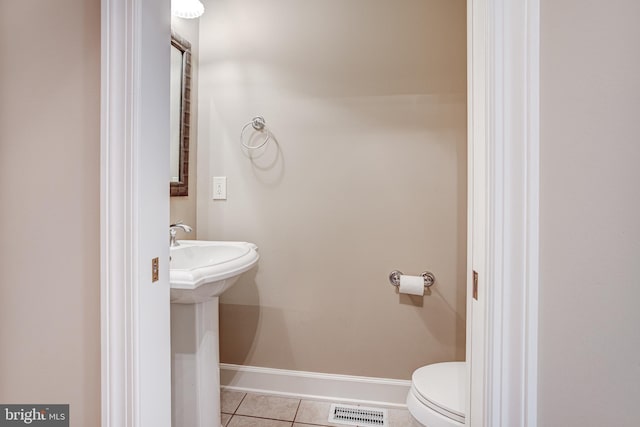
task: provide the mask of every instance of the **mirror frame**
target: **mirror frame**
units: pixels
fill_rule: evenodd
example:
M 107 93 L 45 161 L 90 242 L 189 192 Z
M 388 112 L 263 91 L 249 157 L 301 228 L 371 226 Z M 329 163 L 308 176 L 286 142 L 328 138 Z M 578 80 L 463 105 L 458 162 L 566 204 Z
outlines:
M 171 45 L 175 47 L 182 52 L 181 106 L 180 115 L 180 122 L 179 177 L 179 181 L 175 182 L 170 182 L 170 196 L 188 196 L 189 164 L 190 117 L 191 118 L 190 106 L 191 102 L 191 82 L 192 78 L 191 65 L 191 44 L 185 39 L 181 37 L 172 31 L 171 36 Z

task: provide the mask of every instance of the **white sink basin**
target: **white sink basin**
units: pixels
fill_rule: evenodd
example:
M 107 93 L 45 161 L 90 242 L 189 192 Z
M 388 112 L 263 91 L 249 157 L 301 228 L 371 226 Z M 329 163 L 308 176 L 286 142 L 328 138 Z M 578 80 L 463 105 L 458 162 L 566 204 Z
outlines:
M 243 242 L 204 241 L 192 240 L 178 241 L 179 246 L 170 248 L 170 295 L 171 303 L 184 303 L 189 304 L 207 301 L 219 296 L 226 290 L 233 285 L 241 274 L 250 269 L 256 264 L 259 258 L 256 244 Z

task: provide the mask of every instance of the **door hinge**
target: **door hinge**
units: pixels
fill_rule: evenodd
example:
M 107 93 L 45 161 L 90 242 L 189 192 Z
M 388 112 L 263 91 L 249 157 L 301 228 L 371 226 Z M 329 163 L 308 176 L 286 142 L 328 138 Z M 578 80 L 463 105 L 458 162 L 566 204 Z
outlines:
M 478 273 L 475 271 L 473 271 L 473 298 L 476 300 L 478 300 Z
M 157 257 L 152 259 L 152 283 L 158 281 L 159 279 L 159 258 Z

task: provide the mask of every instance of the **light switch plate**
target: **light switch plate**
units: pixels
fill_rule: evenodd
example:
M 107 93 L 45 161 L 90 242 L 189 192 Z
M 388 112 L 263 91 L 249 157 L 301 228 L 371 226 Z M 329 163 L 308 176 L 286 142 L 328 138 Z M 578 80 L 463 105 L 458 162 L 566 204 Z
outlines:
M 227 200 L 227 185 L 226 181 L 227 179 L 225 175 L 221 177 L 213 177 L 212 182 L 212 200 Z

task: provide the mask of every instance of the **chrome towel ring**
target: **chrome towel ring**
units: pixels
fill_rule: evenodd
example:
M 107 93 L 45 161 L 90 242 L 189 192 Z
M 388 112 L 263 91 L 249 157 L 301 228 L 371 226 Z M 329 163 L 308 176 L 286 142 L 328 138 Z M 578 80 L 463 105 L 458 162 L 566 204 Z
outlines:
M 244 125 L 241 130 L 240 141 L 243 147 L 249 150 L 259 149 L 265 145 L 269 142 L 271 138 L 271 134 L 266 125 L 265 119 L 261 116 L 256 116 L 249 122 Z M 245 142 L 245 130 L 250 126 L 256 131 L 265 133 L 266 137 L 264 139 L 260 144 L 256 145 L 250 145 Z

